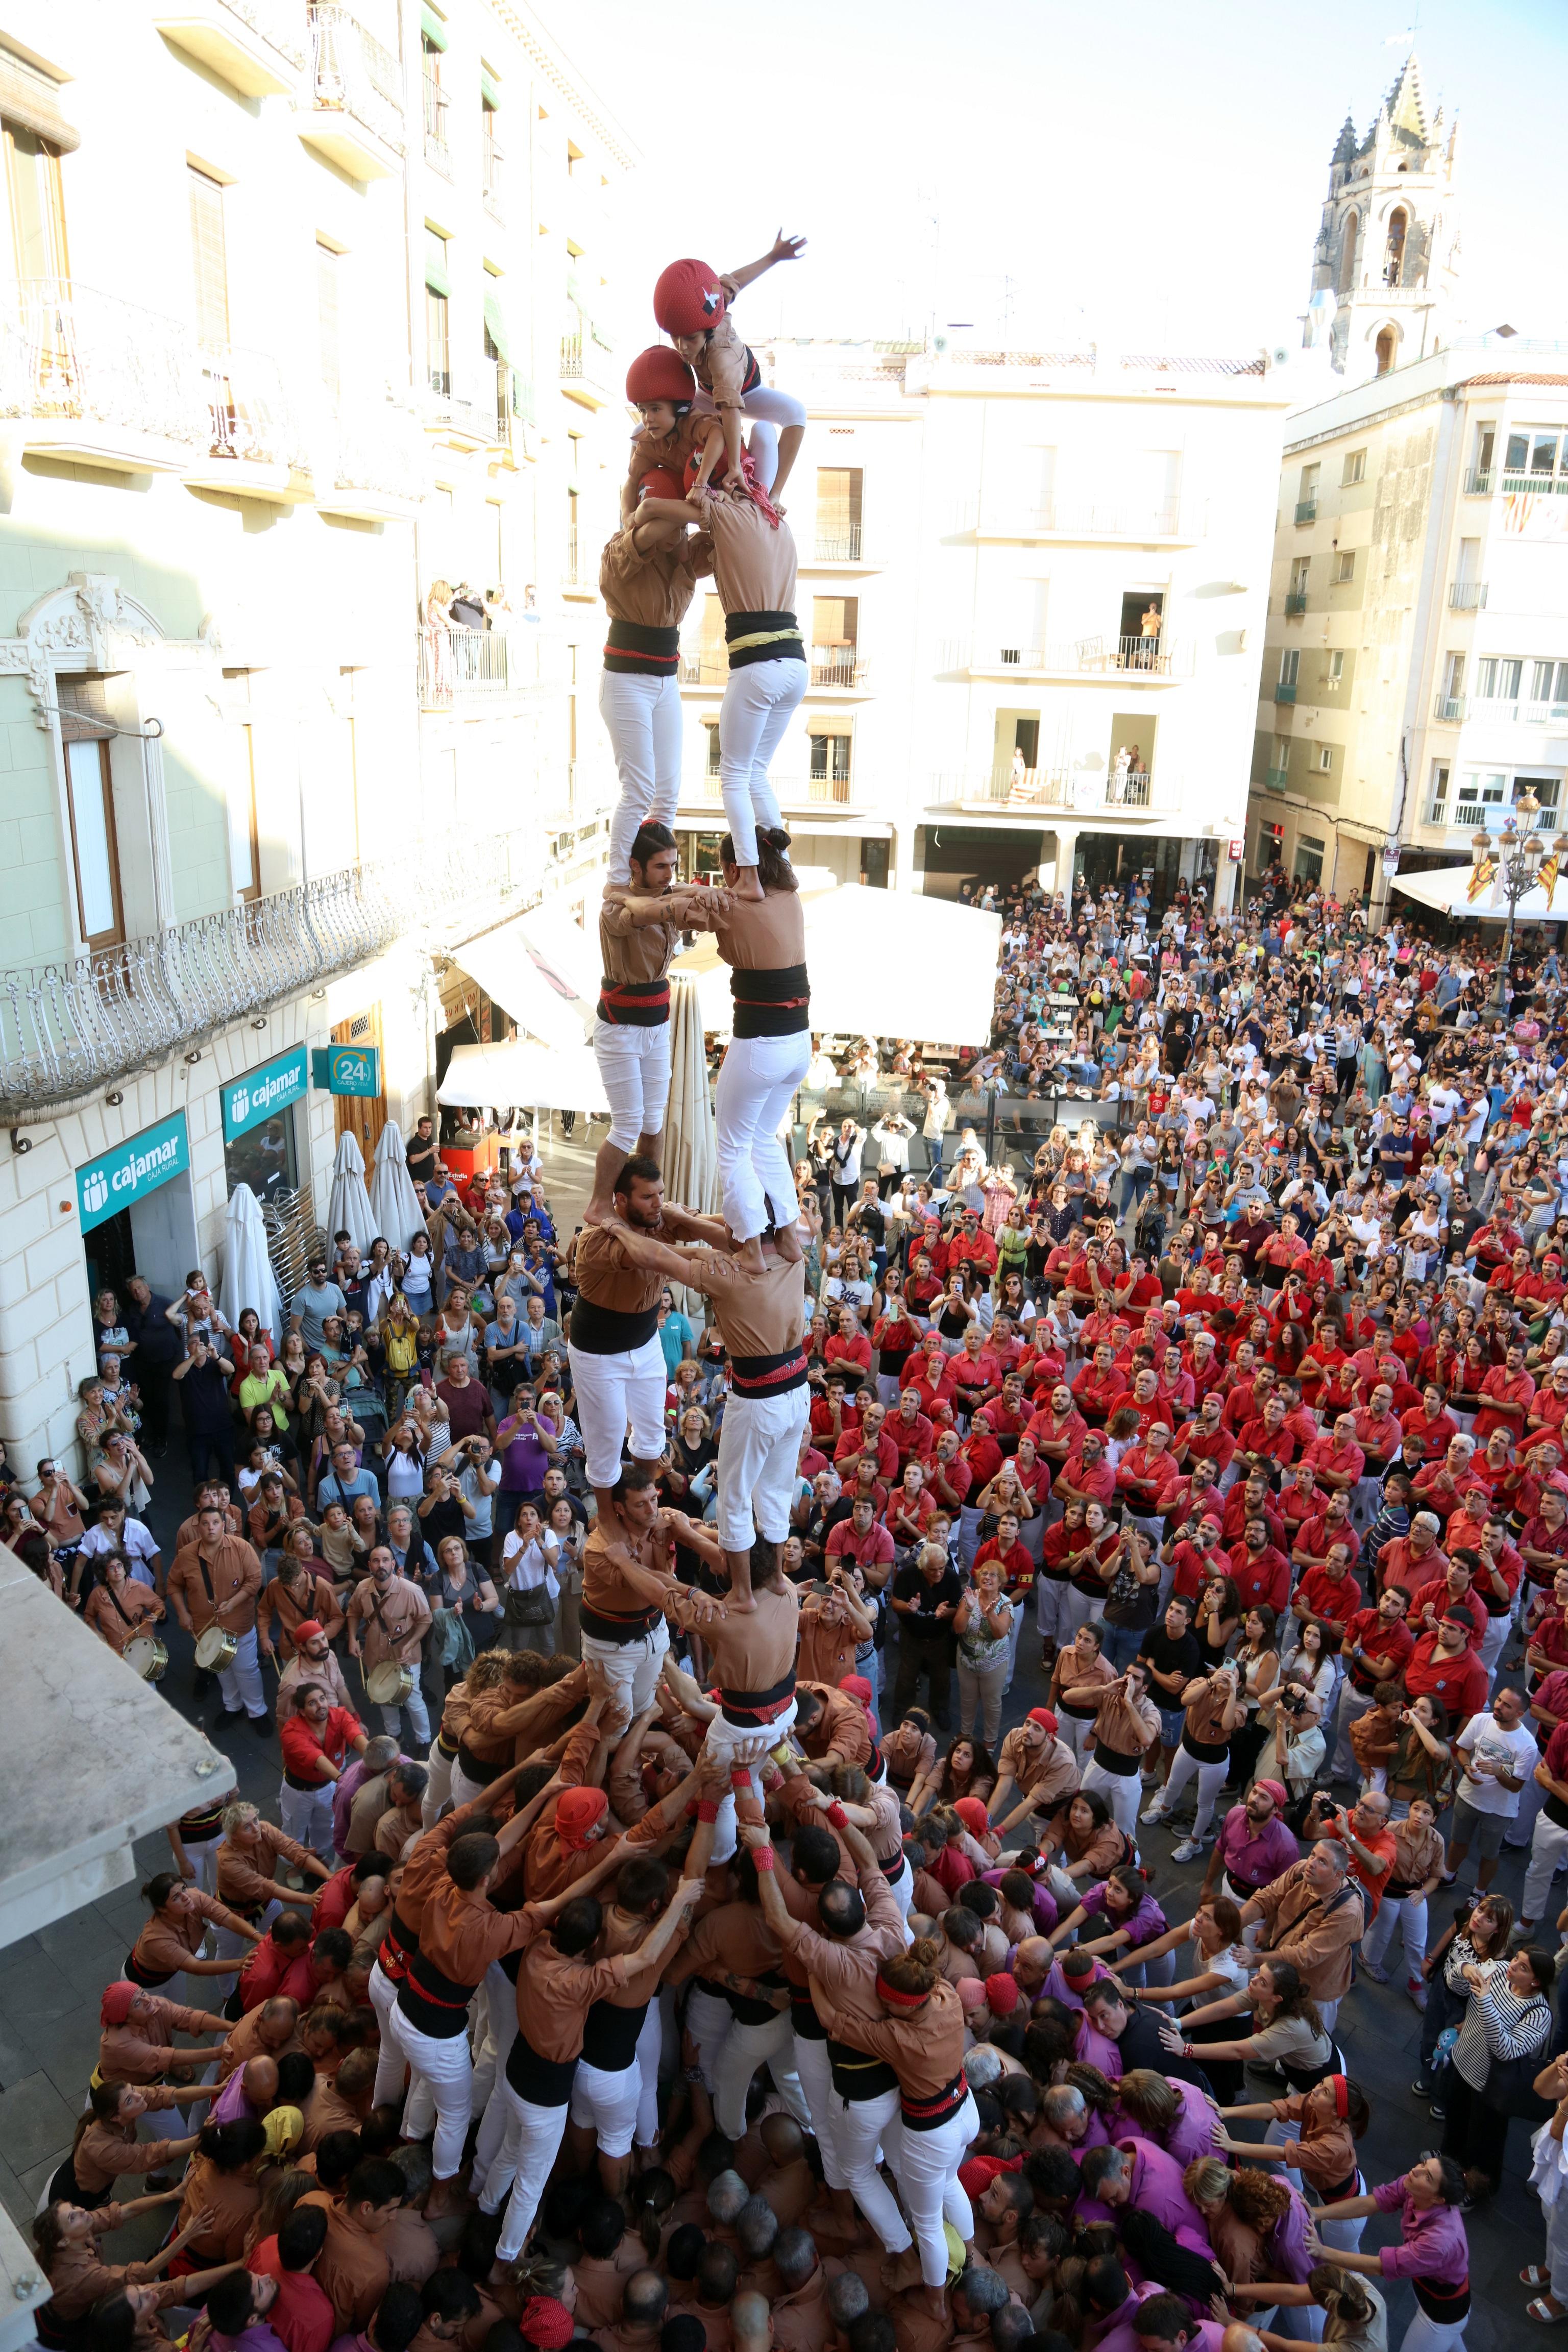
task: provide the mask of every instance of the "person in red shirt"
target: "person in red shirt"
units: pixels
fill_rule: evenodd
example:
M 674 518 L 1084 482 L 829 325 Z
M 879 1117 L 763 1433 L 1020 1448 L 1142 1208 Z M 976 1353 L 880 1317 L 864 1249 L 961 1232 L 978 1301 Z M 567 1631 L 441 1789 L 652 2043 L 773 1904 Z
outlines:
M 921 1409 L 937 1428 L 952 1423 L 954 1390 L 949 1368 L 951 1360 L 942 1347 L 940 1335 L 932 1332 L 918 1355 L 911 1357 L 905 1370 L 904 1390 L 913 1389 Z
M 1333 1627 L 1342 1637 L 1350 1620 L 1362 1605 L 1361 1589 L 1351 1570 L 1356 1549 L 1353 1535 L 1330 1544 L 1325 1561 L 1310 1567 L 1300 1578 L 1291 1600 L 1291 1612 L 1302 1623 L 1310 1619 Z
M 1560 1564 L 1568 1559 L 1568 1498 L 1555 1486 L 1542 1487 L 1535 1513 L 1527 1520 L 1519 1536 L 1518 1547 L 1524 1562 L 1526 1578 L 1531 1588 L 1550 1590 Z
M 973 1562 L 973 1572 L 993 1562 L 999 1568 L 1009 1600 L 1018 1601 L 1033 1585 L 1036 1565 L 1019 1539 L 1019 1523 L 1015 1514 L 1004 1513 L 998 1516 L 996 1534 L 979 1546 Z
M 881 1518 L 897 1549 L 907 1551 L 922 1542 L 936 1507 L 935 1497 L 927 1486 L 921 1465 L 912 1459 L 906 1463 L 900 1483 L 891 1489 Z
M 1095 1501 L 1108 1507 L 1115 1495 L 1115 1473 L 1104 1456 L 1104 1441 L 1099 1433 L 1091 1428 L 1087 1431 L 1078 1448 L 1068 1456 L 1055 1481 L 1055 1492 L 1064 1501 Z
M 1558 1252 L 1549 1251 L 1543 1256 L 1538 1268 L 1531 1268 L 1514 1285 L 1514 1300 L 1530 1321 L 1538 1321 L 1560 1304 L 1564 1295 L 1562 1257 Z
M 967 1210 L 961 1213 L 957 1235 L 949 1242 L 948 1266 L 970 1265 L 977 1267 L 986 1278 L 995 1274 L 998 1264 L 997 1246 L 991 1234 L 983 1228 L 974 1211 Z
M 1360 1549 L 1348 1499 L 1342 1494 L 1327 1498 L 1322 1510 L 1300 1528 L 1290 1554 L 1294 1567 L 1305 1570 L 1326 1562 L 1331 1546 L 1336 1542 L 1349 1543 L 1353 1555 Z
M 285 1776 L 279 1794 L 280 1819 L 286 1833 L 331 1859 L 333 1853 L 332 1792 L 350 1752 L 363 1756 L 368 1738 L 356 1714 L 331 1705 L 320 1685 L 302 1684 L 293 1712 L 278 1727 Z
M 891 1485 L 900 1475 L 900 1458 L 894 1443 L 886 1433 L 885 1409 L 878 1402 L 867 1402 L 858 1430 L 847 1432 L 838 1441 L 834 1452 L 833 1465 L 846 1487 L 853 1484 L 861 1459 L 872 1463 L 879 1479 Z
M 1279 1393 L 1268 1398 L 1261 1414 L 1249 1418 L 1237 1433 L 1237 1456 L 1248 1468 L 1266 1468 L 1277 1472 L 1289 1466 L 1295 1454 L 1296 1440 L 1286 1425 L 1286 1402 Z
M 1126 1408 L 1137 1415 L 1140 1437 L 1144 1439 L 1153 1423 L 1161 1423 L 1173 1434 L 1176 1416 L 1170 1403 L 1161 1396 L 1157 1374 L 1151 1365 L 1138 1370 L 1131 1386 L 1115 1398 L 1110 1408 L 1111 1416 Z
M 1412 1518 L 1408 1536 L 1393 1539 L 1379 1549 L 1376 1566 L 1377 1585 L 1380 1591 L 1391 1583 L 1400 1585 L 1409 1593 L 1446 1570 L 1448 1559 L 1438 1545 L 1438 1524 L 1434 1514 L 1417 1511 Z
M 1024 1394 L 1023 1381 L 1018 1372 L 1005 1372 L 1003 1377 L 1000 1395 L 991 1397 L 975 1414 L 975 1426 L 987 1432 L 997 1441 L 1005 1454 L 1014 1451 L 1030 1416 Z
M 1318 1490 L 1310 1461 L 1301 1459 L 1293 1464 L 1282 1483 L 1277 1500 L 1277 1508 L 1290 1539 L 1293 1558 L 1295 1545 L 1304 1528 L 1321 1515 L 1327 1507 L 1329 1496 Z
M 999 1391 L 1002 1382 L 1002 1369 L 994 1354 L 990 1352 L 978 1324 L 970 1324 L 959 1351 L 949 1359 L 949 1371 L 953 1386 L 956 1409 L 962 1414 L 971 1418 L 989 1398 Z
M 1273 1365 L 1257 1360 L 1243 1379 L 1238 1364 L 1237 1380 L 1226 1391 L 1223 1416 L 1225 1427 L 1238 1439 L 1241 1428 L 1252 1419 L 1260 1417 L 1268 1400 L 1276 1393 L 1278 1374 Z M 1242 1343 L 1250 1350 L 1252 1342 Z
M 1177 1479 L 1169 1490 L 1165 1499 L 1165 1515 L 1169 1527 L 1182 1527 L 1190 1519 L 1206 1516 L 1219 1528 L 1223 1519 L 1224 1501 L 1211 1465 L 1205 1462 L 1197 1461 L 1187 1475 Z
M 1180 1432 L 1179 1449 L 1189 1468 L 1201 1461 L 1210 1465 L 1217 1480 L 1224 1475 L 1236 1453 L 1236 1439 L 1223 1424 L 1224 1399 L 1218 1389 L 1211 1388 L 1204 1396 L 1195 1420 Z
M 1439 1699 L 1447 1713 L 1451 1732 L 1460 1731 L 1470 1716 L 1485 1706 L 1488 1695 L 1488 1674 L 1469 1643 L 1475 1622 L 1468 1607 L 1447 1612 L 1436 1629 L 1420 1636 L 1404 1670 L 1405 1685 L 1411 1698 L 1426 1694 Z
M 861 1411 L 850 1396 L 842 1371 L 824 1376 L 821 1391 L 814 1396 L 810 1410 L 810 1428 L 816 1438 L 831 1440 L 835 1447 L 842 1435 L 859 1430 Z
M 1224 1498 L 1221 1529 L 1227 1545 L 1241 1539 L 1247 1519 L 1262 1516 L 1268 1527 L 1270 1542 L 1283 1549 L 1286 1533 L 1284 1522 L 1277 1511 L 1265 1477 L 1258 1472 L 1235 1483 Z
M 1188 1325 L 1189 1336 L 1183 1340 L 1182 1360 L 1193 1380 L 1195 1402 L 1200 1406 L 1211 1391 L 1222 1390 L 1224 1370 L 1214 1334 L 1202 1327 L 1193 1330 Z
M 1469 1645 L 1479 1653 L 1485 1626 L 1485 1616 L 1472 1591 L 1473 1566 L 1457 1558 L 1450 1558 L 1445 1570 L 1415 1589 L 1405 1614 L 1414 1637 L 1435 1629 L 1452 1608 L 1463 1608 L 1474 1620 Z
M 1407 1410 L 1400 1415 L 1402 1432 L 1419 1435 L 1423 1441 L 1425 1455 L 1430 1459 L 1440 1458 L 1446 1452 L 1451 1439 L 1459 1433 L 1458 1422 L 1447 1408 L 1442 1390 L 1429 1382 L 1424 1391 L 1420 1405 Z
M 956 1525 L 972 1488 L 973 1474 L 969 1463 L 961 1456 L 958 1433 L 949 1426 L 939 1431 L 933 1454 L 926 1471 L 926 1479 L 936 1510 L 949 1514 Z
M 255 2276 L 275 2280 L 279 2287 L 261 2325 L 289 2352 L 326 2352 L 340 2331 L 333 2303 L 311 2273 L 315 2259 L 325 2246 L 328 2217 L 319 2205 L 300 2205 L 286 2216 L 278 2231 L 265 2238 L 247 2257 L 247 2267 Z
M 1374 1606 L 1363 1606 L 1353 1612 L 1346 1626 L 1341 1651 L 1347 1666 L 1338 1718 L 1338 1743 L 1332 1754 L 1331 1770 L 1335 1778 L 1360 1779 L 1349 1738 L 1350 1725 L 1372 1707 L 1377 1685 L 1399 1678 L 1415 1648 L 1415 1638 L 1405 1618 L 1403 1588 L 1395 1586 L 1385 1589 Z
M 1026 1424 L 1025 1434 L 1033 1442 L 1037 1454 L 1050 1465 L 1053 1475 L 1080 1444 L 1089 1425 L 1074 1402 L 1072 1392 L 1060 1380 L 1052 1388 L 1047 1401 L 1037 1408 Z
M 921 1462 L 929 1459 L 934 1450 L 935 1432 L 933 1422 L 921 1410 L 919 1392 L 908 1387 L 901 1391 L 898 1412 L 889 1415 L 883 1426 L 884 1434 L 895 1450 L 900 1471 L 904 1463 L 912 1456 Z
M 1474 1431 L 1478 1444 L 1484 1444 L 1495 1431 L 1502 1431 L 1517 1438 L 1523 1435 L 1528 1412 L 1535 1395 L 1535 1381 L 1524 1367 L 1524 1349 L 1516 1343 L 1508 1347 L 1503 1366 L 1491 1369 L 1482 1380 L 1479 1394 L 1485 1402 L 1477 1415 Z
M 1278 1617 L 1284 1613 L 1289 1596 L 1290 1565 L 1285 1554 L 1269 1540 L 1267 1520 L 1260 1513 L 1247 1519 L 1242 1538 L 1229 1551 L 1230 1572 L 1244 1612 L 1263 1603 L 1272 1608 Z
M 1393 1390 L 1387 1382 L 1380 1379 L 1371 1389 L 1367 1403 L 1356 1405 L 1350 1415 L 1352 1433 L 1366 1459 L 1365 1476 L 1379 1477 L 1399 1450 L 1403 1433 L 1393 1411 Z
M 971 1433 L 963 1442 L 960 1449 L 962 1457 L 970 1469 L 973 1484 L 972 1491 L 976 1492 L 996 1475 L 1005 1458 L 998 1443 L 983 1423 L 978 1423 Z
M 1123 1379 L 1115 1367 L 1113 1351 L 1109 1342 L 1101 1342 L 1095 1349 L 1091 1361 L 1080 1368 L 1072 1383 L 1072 1394 L 1079 1412 L 1093 1425 L 1102 1426 L 1122 1393 Z
M 826 1340 L 823 1352 L 825 1366 L 841 1368 L 847 1390 L 855 1391 L 870 1382 L 872 1360 L 870 1340 L 860 1328 L 858 1317 L 852 1307 L 845 1307 L 839 1312 L 837 1331 Z
M 824 1555 L 828 1567 L 847 1558 L 854 1561 L 862 1570 L 890 1569 L 895 1562 L 895 1544 L 888 1527 L 878 1519 L 873 1499 L 866 1496 L 856 1499 L 849 1519 L 840 1521 L 828 1532 Z
M 1170 1433 L 1164 1423 L 1153 1421 L 1142 1439 L 1122 1454 L 1116 1467 L 1116 1487 L 1134 1518 L 1163 1518 L 1168 1509 L 1171 1492 L 1179 1483 L 1179 1473 L 1170 1453 Z
M 1331 1433 L 1318 1438 L 1307 1454 L 1320 1485 L 1348 1495 L 1364 1475 L 1366 1456 L 1355 1435 L 1353 1414 L 1343 1410 L 1335 1417 Z
M 1161 1559 L 1174 1570 L 1170 1592 L 1196 1601 L 1205 1587 L 1218 1574 L 1226 1573 L 1228 1565 L 1217 1520 L 1201 1512 L 1188 1515 L 1176 1523 L 1177 1531 L 1162 1550 Z
M 1552 1363 L 1531 1406 L 1526 1422 L 1527 1435 L 1531 1441 L 1542 1430 L 1557 1436 L 1568 1416 L 1568 1360 L 1560 1359 Z
M 910 1313 L 919 1320 L 928 1320 L 931 1305 L 941 1294 L 944 1286 L 933 1268 L 930 1255 L 922 1249 L 915 1255 L 905 1288 L 905 1298 Z

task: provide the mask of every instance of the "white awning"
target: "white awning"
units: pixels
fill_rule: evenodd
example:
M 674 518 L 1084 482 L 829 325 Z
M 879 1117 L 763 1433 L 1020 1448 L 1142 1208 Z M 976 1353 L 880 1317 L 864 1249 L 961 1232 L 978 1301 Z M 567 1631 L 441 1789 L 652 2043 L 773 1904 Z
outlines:
M 444 1106 L 563 1109 L 590 1113 L 608 1111 L 609 1107 L 592 1049 L 582 1043 L 557 1050 L 529 1039 L 499 1044 L 458 1046 L 437 1090 L 437 1101 Z
M 806 898 L 805 912 L 813 1029 L 856 1034 L 902 1036 L 942 1045 L 983 1046 L 990 1034 L 1001 929 L 1001 917 L 925 896 L 854 885 Z M 719 962 L 712 941 L 704 940 L 674 968 L 696 972 L 705 1029 L 728 1032 L 732 1015 L 728 968 Z
M 1506 899 L 1501 899 L 1495 882 L 1473 901 L 1468 897 L 1475 867 L 1470 864 L 1394 877 L 1392 888 L 1429 908 L 1464 920 L 1506 922 L 1509 911 Z M 1550 908 L 1543 889 L 1535 886 L 1517 903 L 1516 920 L 1568 920 L 1568 874 L 1558 880 Z
M 595 1016 L 594 998 L 581 993 L 581 970 L 569 970 L 564 961 L 540 943 L 542 918 L 538 913 L 518 917 L 482 935 L 447 949 L 452 960 L 525 1032 L 547 1045 L 566 1051 L 583 1047 L 591 1031 Z M 521 1102 L 529 1097 L 512 1096 L 509 1099 Z

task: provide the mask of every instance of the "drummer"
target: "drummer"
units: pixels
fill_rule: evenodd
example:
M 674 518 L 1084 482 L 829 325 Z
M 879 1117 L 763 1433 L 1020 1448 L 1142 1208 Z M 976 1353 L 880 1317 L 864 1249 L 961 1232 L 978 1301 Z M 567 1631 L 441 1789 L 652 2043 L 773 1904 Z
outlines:
M 165 1618 L 164 1605 L 153 1590 L 132 1579 L 123 1552 L 114 1551 L 102 1555 L 101 1581 L 94 1585 L 82 1610 L 83 1622 L 92 1627 L 118 1656 L 126 1657 L 128 1644 L 137 1645 L 131 1664 L 147 1679 L 158 1680 L 167 1662 L 167 1649 L 151 1634 L 151 1627 Z
M 293 1634 L 293 1654 L 279 1675 L 275 1713 L 280 1728 L 296 1710 L 302 1689 L 310 1685 L 320 1685 L 327 1696 L 330 1706 L 355 1712 L 340 1663 L 330 1646 L 331 1635 L 327 1626 L 317 1618 L 304 1618 L 296 1624 Z M 339 1614 L 337 1622 L 340 1629 L 343 1621 Z
M 379 1707 L 385 1732 L 394 1737 L 400 1735 L 402 1708 L 406 1707 L 415 1739 L 423 1750 L 428 1747 L 431 1730 L 419 1681 L 423 1640 L 430 1626 L 431 1612 L 424 1591 L 399 1570 L 391 1549 L 384 1544 L 374 1547 L 366 1561 L 368 1572 L 356 1586 L 347 1610 L 349 1655 L 360 1660 L 367 1696 Z
M 217 1723 L 236 1722 L 244 1712 L 259 1737 L 274 1727 L 263 1691 L 258 1647 L 257 1604 L 264 1582 L 260 1559 L 248 1541 L 226 1530 L 225 1509 L 211 1501 L 197 1510 L 195 1538 L 178 1549 L 167 1578 L 167 1598 L 181 1626 L 196 1638 L 196 1696 L 204 1695 L 207 1675 L 216 1672 L 223 1699 Z

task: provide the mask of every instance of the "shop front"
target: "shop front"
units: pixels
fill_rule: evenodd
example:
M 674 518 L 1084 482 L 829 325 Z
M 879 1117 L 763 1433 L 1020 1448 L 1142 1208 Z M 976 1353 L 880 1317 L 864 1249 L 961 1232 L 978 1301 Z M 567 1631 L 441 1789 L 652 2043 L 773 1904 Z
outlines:
M 120 1291 L 129 1276 L 139 1275 L 161 1294 L 179 1296 L 190 1272 L 200 1261 L 187 1123 L 184 1112 L 178 1112 L 116 1146 L 75 1171 L 78 1210 L 86 1258 L 89 1297 L 104 1287 Z
M 230 1194 L 237 1184 L 247 1184 L 264 1203 L 300 1191 L 302 1161 L 296 1108 L 308 1100 L 309 1053 L 303 1043 L 253 1070 L 229 1080 L 223 1088 L 221 1108 L 225 1156 L 226 1191 Z

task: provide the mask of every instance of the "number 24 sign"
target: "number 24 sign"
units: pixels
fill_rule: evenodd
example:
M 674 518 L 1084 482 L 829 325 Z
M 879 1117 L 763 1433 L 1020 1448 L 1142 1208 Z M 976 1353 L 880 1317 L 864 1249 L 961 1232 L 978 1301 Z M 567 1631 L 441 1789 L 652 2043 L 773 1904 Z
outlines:
M 381 1094 L 380 1048 L 335 1045 L 322 1051 L 318 1048 L 313 1056 L 312 1082 L 319 1087 L 325 1087 L 334 1097 L 374 1097 Z

